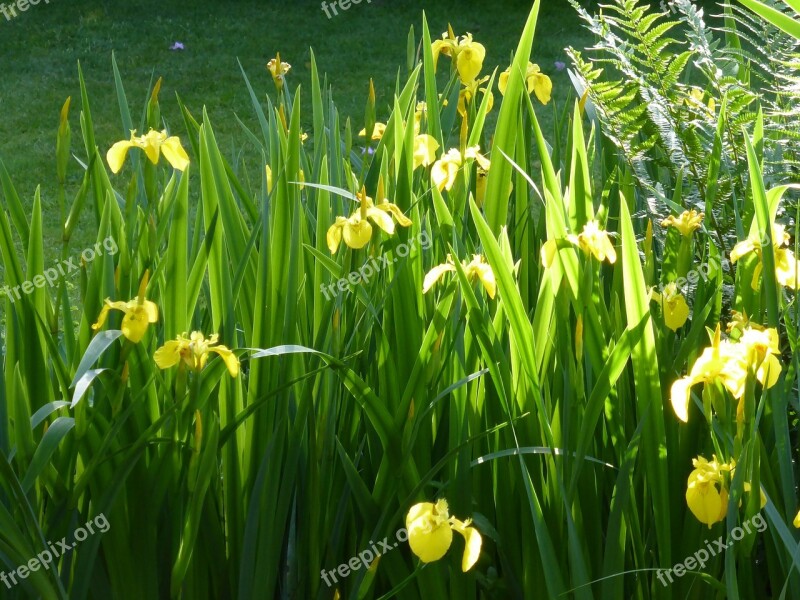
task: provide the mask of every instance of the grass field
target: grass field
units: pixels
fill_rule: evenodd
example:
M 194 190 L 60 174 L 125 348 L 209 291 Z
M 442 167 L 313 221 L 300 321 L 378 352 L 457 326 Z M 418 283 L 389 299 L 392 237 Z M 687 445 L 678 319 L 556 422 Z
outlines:
M 36 186 L 41 184 L 45 232 L 53 258 L 60 245 L 55 188 L 54 132 L 60 108 L 68 95 L 73 99 L 70 121 L 76 139 L 80 132 L 77 64 L 80 60 L 87 83 L 100 151 L 125 137 L 117 106 L 111 62 L 114 51 L 132 106 L 142 106 L 147 98 L 134 96 L 162 76 L 162 117 L 171 130 L 181 136 L 184 128 L 174 94 L 178 94 L 195 116 L 205 105 L 218 133 L 223 150 L 250 158 L 237 117 L 250 128 L 257 126 L 237 58 L 260 95 L 276 93 L 264 64 L 277 52 L 292 65 L 289 84 L 308 87 L 310 48 L 314 50 L 321 73 L 336 74 L 330 81 L 340 110 L 352 120 L 354 134 L 362 127 L 369 77 L 375 80 L 379 121 L 388 115 L 398 71 L 404 79 L 408 30 L 413 24 L 418 42 L 423 9 L 436 35 L 451 23 L 456 31 L 470 31 L 487 46 L 486 65 L 506 64 L 520 34 L 531 4 L 503 0 L 493 3 L 491 11 L 481 2 L 398 2 L 382 0 L 359 4 L 328 19 L 319 3 L 277 4 L 258 2 L 210 2 L 189 6 L 176 1 L 109 2 L 52 0 L 48 6 L 42 3 L 8 21 L 0 14 L 0 111 L 0 155 L 26 207 L 30 207 Z M 571 86 L 566 71 L 556 72 L 554 61 L 567 61 L 562 49 L 570 44 L 579 47 L 592 41 L 567 2 L 546 2 L 540 18 L 540 31 L 548 33 L 538 37 L 533 56 L 553 79 L 555 106 L 561 107 Z M 68 176 L 67 198 L 78 189 L 83 170 L 74 162 Z M 81 249 L 89 242 L 79 226 L 70 246 Z M 549 132 L 551 111 L 544 111 L 544 129 Z M 308 93 L 303 98 L 303 114 L 310 115 Z M 85 160 L 85 151 L 73 144 L 72 153 Z M 185 50 L 169 50 L 176 40 L 184 45 Z

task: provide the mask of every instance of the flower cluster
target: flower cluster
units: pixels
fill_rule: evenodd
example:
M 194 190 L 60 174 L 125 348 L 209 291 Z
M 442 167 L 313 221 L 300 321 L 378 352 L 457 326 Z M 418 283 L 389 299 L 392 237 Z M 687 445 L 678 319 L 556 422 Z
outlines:
M 742 399 L 749 370 L 754 369 L 759 382 L 766 388 L 770 388 L 776 383 L 781 371 L 781 365 L 776 356 L 779 352 L 779 341 L 777 329 L 750 325 L 743 330 L 738 340 L 721 339 L 721 326 L 717 325 L 711 345 L 705 349 L 695 362 L 689 374 L 675 381 L 671 389 L 671 403 L 676 414 L 681 421 L 687 422 L 691 388 L 698 383 L 714 386 L 718 382 L 737 400 Z
M 391 203 L 385 197 L 378 205 L 374 204 L 372 198 L 367 195 L 363 186 L 358 196 L 361 206 L 348 218 L 339 216 L 327 232 L 327 243 L 331 254 L 336 253 L 343 238 L 346 245 L 354 249 L 363 248 L 370 240 L 372 236 L 372 228 L 368 219 L 389 235 L 394 234 L 395 226 L 392 216 L 402 227 L 409 227 L 412 223 L 395 204 Z
M 182 362 L 195 372 L 199 372 L 205 367 L 209 352 L 214 352 L 221 357 L 232 377 L 237 377 L 239 370 L 239 360 L 230 349 L 217 343 L 218 335 L 214 333 L 207 341 L 201 332 L 193 331 L 189 337 L 185 333 L 178 336 L 176 340 L 168 341 L 154 353 L 154 361 L 159 368 L 166 369 Z M 91 327 L 96 331 L 103 327 L 111 309 L 122 311 L 124 315 L 120 329 L 124 337 L 134 344 L 138 343 L 143 339 L 149 325 L 158 322 L 159 313 L 157 305 L 144 297 L 149 279 L 149 272 L 146 272 L 141 281 L 137 297 L 129 301 L 112 301 L 107 298 L 96 322 Z
M 596 220 L 590 220 L 584 226 L 582 232 L 577 235 L 568 234 L 565 239 L 569 244 L 577 246 L 585 253 L 593 256 L 600 262 L 606 260 L 612 264 L 616 261 L 616 252 L 606 231 L 600 229 Z M 541 257 L 543 265 L 548 269 L 551 265 L 560 245 L 564 243 L 551 239 L 544 243 L 541 250 Z

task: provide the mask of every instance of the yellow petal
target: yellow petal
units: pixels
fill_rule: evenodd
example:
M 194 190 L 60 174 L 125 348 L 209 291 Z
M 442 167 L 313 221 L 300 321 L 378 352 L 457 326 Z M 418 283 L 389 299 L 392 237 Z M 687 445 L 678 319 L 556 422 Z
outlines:
M 132 342 L 137 343 L 143 338 L 148 326 L 150 315 L 147 306 L 136 303 L 129 306 L 123 319 L 121 325 L 121 330 L 124 336 Z M 156 321 L 157 319 L 157 311 L 156 313 Z
M 793 524 L 795 528 L 800 528 L 800 512 L 799 510 L 793 521 Z
M 125 160 L 129 149 L 135 145 L 129 141 L 118 141 L 107 151 L 107 161 L 111 170 L 115 174 L 121 170 Z
M 189 158 L 181 144 L 180 140 L 177 136 L 173 136 L 166 139 L 161 146 L 161 150 L 163 153 L 165 158 L 170 164 L 174 168 L 180 171 L 184 171 L 189 164 Z
M 771 354 L 768 354 L 760 366 L 757 372 L 757 379 L 761 382 L 765 389 L 769 389 L 776 384 L 781 372 L 782 367 L 777 357 Z
M 140 138 L 132 140 L 133 144 L 143 150 L 148 158 L 153 164 L 157 164 L 160 154 L 160 146 L 166 138 L 166 133 L 152 130 Z
M 336 222 L 330 226 L 326 235 L 326 239 L 329 250 L 332 254 L 336 254 L 342 238 L 342 230 L 343 224 L 347 220 L 343 217 L 337 217 Z
M 706 483 L 694 482 L 687 487 L 687 489 L 685 497 L 689 508 L 695 517 L 702 523 L 706 524 L 710 527 L 715 523 L 721 520 L 720 515 L 726 508 L 719 491 L 713 483 Z
M 454 518 L 452 528 L 463 536 L 465 540 L 465 547 L 462 559 L 462 571 L 467 572 L 477 561 L 480 555 L 482 540 L 480 533 L 475 528 L 470 526 L 455 519 Z
M 92 330 L 97 330 L 103 327 L 104 325 L 111 307 L 107 298 L 96 321 L 92 326 Z
M 449 191 L 452 187 L 459 169 L 459 164 L 449 159 L 442 158 L 434 163 L 431 172 L 431 180 L 440 191 L 445 190 Z
M 229 372 L 232 377 L 237 377 L 240 368 L 240 364 L 238 359 L 234 353 L 230 349 L 223 345 L 217 345 L 219 346 L 210 347 L 208 351 L 217 353 L 224 361 Z
M 432 287 L 446 272 L 455 271 L 455 266 L 451 264 L 441 264 L 432 268 L 426 275 L 423 282 L 423 286 L 422 290 L 423 294 L 428 292 Z
M 738 261 L 742 257 L 754 251 L 755 245 L 753 241 L 748 238 L 745 240 L 736 244 L 732 250 L 730 254 L 731 262 L 734 263 Z
M 466 268 L 467 275 L 471 278 L 477 277 L 481 282 L 492 300 L 496 293 L 496 282 L 494 273 L 490 265 L 483 261 L 483 257 L 477 254 Z
M 682 295 L 677 295 L 674 300 L 664 303 L 664 316 L 667 327 L 674 331 L 683 326 L 689 315 L 689 307 Z
M 498 88 L 501 94 L 504 95 L 507 87 L 508 80 L 510 73 L 510 67 L 503 72 L 499 75 L 498 80 Z
M 415 137 L 414 141 L 413 168 L 415 169 L 420 166 L 426 167 L 434 162 L 439 145 L 435 138 L 428 134 L 420 134 Z
M 435 513 L 434 505 L 430 503 L 420 503 L 411 508 L 406 519 L 406 526 L 409 544 L 413 553 L 426 563 L 442 559 L 452 543 L 452 529 L 446 519 Z
M 800 271 L 800 263 L 796 260 L 792 251 L 785 248 L 777 248 L 774 252 L 776 277 L 780 285 L 796 290 L 800 289 L 798 274 Z
M 412 221 L 405 216 L 399 208 L 395 204 L 385 201 L 375 207 L 386 212 L 390 213 L 394 217 L 398 224 L 404 227 L 408 227 L 412 225 Z
M 685 377 L 677 380 L 672 384 L 670 397 L 673 408 L 678 418 L 685 423 L 688 422 L 688 412 L 690 401 L 690 395 L 691 387 L 694 382 L 691 378 Z
M 485 56 L 485 47 L 481 44 L 476 42 L 472 42 L 462 47 L 459 52 L 456 61 L 456 66 L 462 83 L 468 83 L 472 81 L 477 77 L 481 70 Z
M 389 214 L 385 211 L 377 207 L 373 206 L 367 209 L 367 216 L 381 229 L 390 235 L 393 234 L 395 229 L 394 222 Z
M 180 351 L 181 351 L 183 345 L 181 341 L 177 340 L 171 340 L 166 342 L 163 346 L 157 349 L 153 356 L 155 362 L 158 367 L 163 370 L 175 366 L 180 361 L 181 357 Z
M 532 86 L 535 94 L 541 103 L 546 105 L 551 100 L 552 83 L 549 77 L 543 74 L 536 74 L 531 77 L 531 82 L 528 86 Z
M 357 219 L 355 221 L 351 220 L 347 220 L 343 227 L 343 235 L 345 243 L 350 247 L 355 249 L 359 249 L 363 247 L 370 241 L 372 233 L 372 228 L 368 221 Z

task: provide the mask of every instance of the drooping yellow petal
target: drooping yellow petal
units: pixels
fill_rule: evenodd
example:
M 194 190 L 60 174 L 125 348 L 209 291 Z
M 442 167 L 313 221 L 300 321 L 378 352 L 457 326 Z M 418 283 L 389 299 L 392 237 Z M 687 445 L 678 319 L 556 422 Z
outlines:
M 336 254 L 342 238 L 342 231 L 343 225 L 347 220 L 343 217 L 337 217 L 336 221 L 329 228 L 326 235 L 326 239 L 329 250 L 332 254 Z
M 447 272 L 455 272 L 455 266 L 449 262 L 445 264 L 441 264 L 434 267 L 426 274 L 423 282 L 423 286 L 422 290 L 423 294 L 428 292 L 439 279 Z
M 676 380 L 671 387 L 670 397 L 672 406 L 678 418 L 684 423 L 688 422 L 688 411 L 690 403 L 690 398 L 691 386 L 695 383 L 691 378 L 685 377 Z
M 130 141 L 118 141 L 108 150 L 106 158 L 112 173 L 116 174 L 121 170 L 126 158 L 129 149 L 135 145 Z
M 663 296 L 654 293 L 654 295 L 659 296 L 657 300 L 661 306 L 665 322 L 668 328 L 674 331 L 683 326 L 688 318 L 690 310 L 684 296 L 678 292 L 675 282 L 669 284 L 665 287 Z
M 479 558 L 482 544 L 482 538 L 479 532 L 473 527 L 469 526 L 469 520 L 462 522 L 454 518 L 451 519 L 452 528 L 464 537 L 465 543 L 464 553 L 462 559 L 462 571 L 466 572 L 473 567 Z
M 508 80 L 510 73 L 510 67 L 498 75 L 498 88 L 501 94 L 504 95 L 507 87 Z
M 372 228 L 368 221 L 361 219 L 357 212 L 354 216 L 347 220 L 343 226 L 343 237 L 345 242 L 350 248 L 359 249 L 363 247 L 370 241 L 372 234 Z
M 123 311 L 127 311 L 128 303 L 123 301 L 111 301 L 108 298 L 104 301 L 104 305 L 99 316 L 96 323 L 92 325 L 92 329 L 95 330 L 99 329 L 104 325 L 108 315 L 108 312 L 112 309 Z
M 412 225 L 412 221 L 403 214 L 399 207 L 385 200 L 375 207 L 389 213 L 394 217 L 398 224 L 404 227 L 408 227 Z
M 216 353 L 223 359 L 230 374 L 234 379 L 238 375 L 240 367 L 240 363 L 237 357 L 230 349 L 223 345 L 218 345 L 213 347 L 209 347 L 208 350 Z
M 720 513 L 724 517 L 726 506 L 719 491 L 713 483 L 705 482 L 693 481 L 689 483 L 685 496 L 688 506 L 696 518 L 702 523 L 706 524 L 710 528 L 715 523 L 721 520 Z
M 532 75 L 529 79 L 529 93 L 531 86 L 537 98 L 542 104 L 546 105 L 551 99 L 552 87 L 552 82 L 548 76 L 540 73 Z
M 180 171 L 184 171 L 188 166 L 190 161 L 188 156 L 181 144 L 180 139 L 176 136 L 169 137 L 162 143 L 161 148 L 165 158 L 173 168 Z
M 744 256 L 754 251 L 756 247 L 752 239 L 747 239 L 737 243 L 732 250 L 730 254 L 731 262 L 734 263 Z
M 148 324 L 157 322 L 158 310 L 156 305 L 149 301 L 145 301 L 144 305 L 137 302 L 128 303 L 125 308 L 125 315 L 121 324 L 121 330 L 124 336 L 132 342 L 137 343 L 144 337 Z
M 373 206 L 367 209 L 367 216 L 381 229 L 390 235 L 393 234 L 395 229 L 394 222 L 389 214 L 385 211 L 377 207 Z
M 184 344 L 179 340 L 171 340 L 166 342 L 163 346 L 157 349 L 153 356 L 153 357 L 156 364 L 161 370 L 170 368 L 178 364 L 181 359 L 181 351 L 184 347 Z
M 456 58 L 456 67 L 462 83 L 468 83 L 474 80 L 480 74 L 485 56 L 485 48 L 481 43 L 470 42 L 462 46 Z

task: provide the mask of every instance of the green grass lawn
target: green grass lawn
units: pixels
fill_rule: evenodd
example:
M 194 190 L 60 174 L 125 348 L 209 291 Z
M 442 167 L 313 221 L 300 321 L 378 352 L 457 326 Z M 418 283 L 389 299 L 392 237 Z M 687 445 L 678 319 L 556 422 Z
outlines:
M 98 144 L 102 154 L 114 142 L 127 136 L 121 125 L 110 59 L 115 51 L 135 123 L 139 122 L 150 82 L 163 76 L 161 96 L 162 117 L 173 132 L 186 138 L 175 96 L 176 92 L 197 118 L 206 106 L 222 148 L 232 156 L 251 153 L 236 117 L 255 129 L 257 125 L 248 93 L 236 60 L 241 62 L 260 98 L 276 92 L 264 64 L 277 52 L 293 66 L 288 80 L 291 90 L 300 83 L 307 91 L 310 78 L 310 47 L 314 50 L 320 71 L 327 74 L 340 110 L 351 119 L 355 133 L 362 127 L 369 77 L 375 80 L 379 119 L 387 117 L 399 68 L 405 70 L 408 33 L 412 24 L 419 41 L 422 10 L 426 12 L 433 36 L 438 36 L 450 22 L 458 35 L 468 31 L 487 47 L 484 73 L 499 65 L 505 69 L 531 6 L 529 2 L 434 2 L 379 0 L 357 5 L 328 19 L 319 3 L 205 2 L 188 6 L 175 0 L 116 2 L 51 0 L 49 4 L 40 3 L 8 21 L 0 14 L 0 110 L 0 154 L 26 207 L 30 207 L 36 186 L 41 184 L 46 234 L 54 258 L 61 247 L 59 213 L 55 198 L 55 136 L 60 108 L 67 96 L 72 96 L 73 153 L 85 161 L 85 151 L 81 148 L 77 64 L 80 60 L 89 91 Z M 563 48 L 569 45 L 582 46 L 592 41 L 567 2 L 547 2 L 542 7 L 533 59 L 553 78 L 555 105 L 562 105 L 571 86 L 566 71 L 556 72 L 554 61 L 566 61 Z M 68 203 L 80 184 L 82 169 L 74 162 L 69 173 Z M 78 250 L 94 242 L 82 234 L 80 225 L 70 245 Z M 540 110 L 548 131 L 553 112 L 549 106 Z M 169 50 L 176 40 L 184 44 L 184 51 Z M 308 97 L 305 93 L 303 115 L 310 116 Z M 495 88 L 496 107 L 501 97 Z M 444 73 L 450 66 L 443 60 Z

